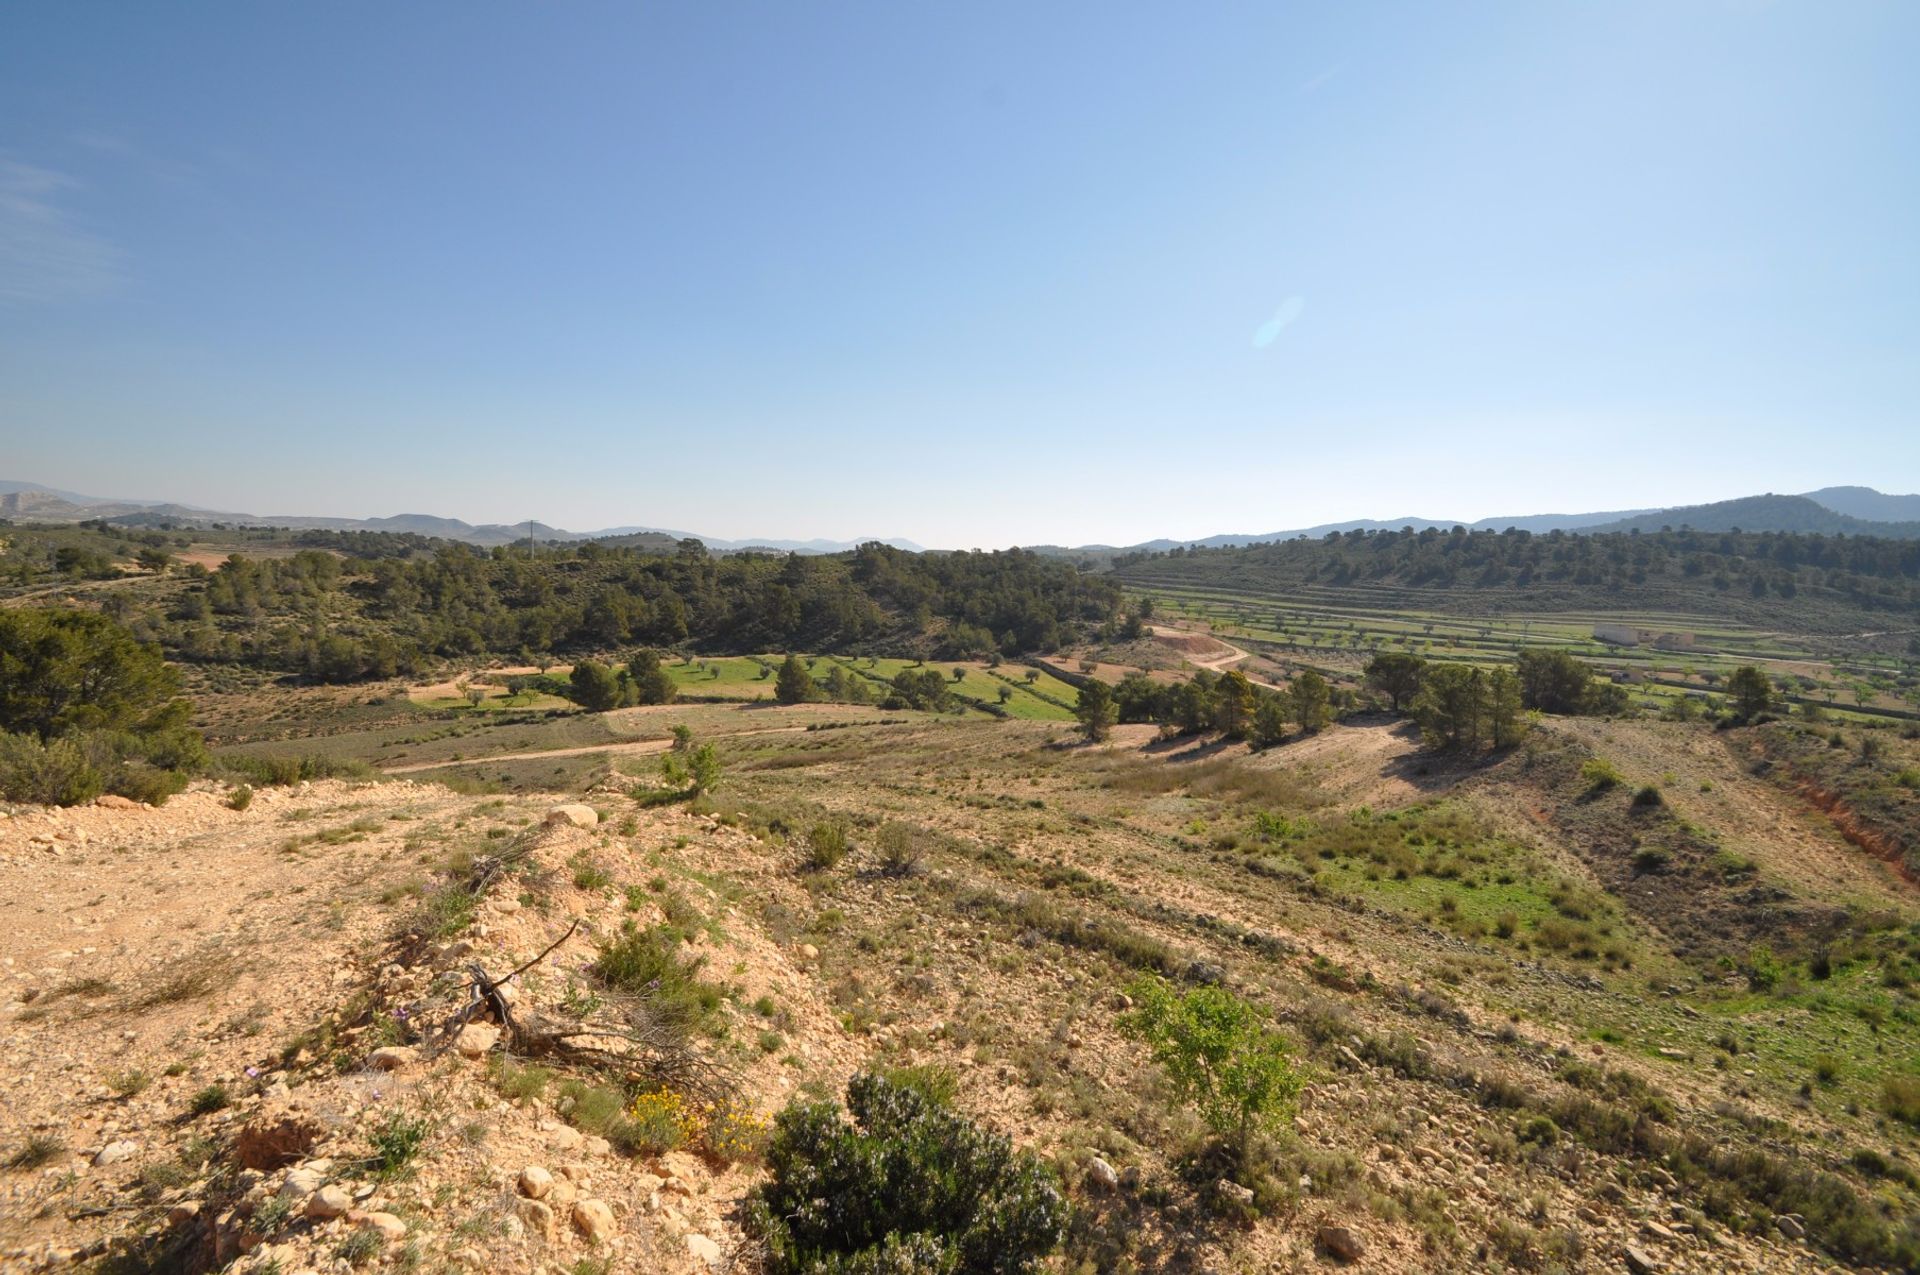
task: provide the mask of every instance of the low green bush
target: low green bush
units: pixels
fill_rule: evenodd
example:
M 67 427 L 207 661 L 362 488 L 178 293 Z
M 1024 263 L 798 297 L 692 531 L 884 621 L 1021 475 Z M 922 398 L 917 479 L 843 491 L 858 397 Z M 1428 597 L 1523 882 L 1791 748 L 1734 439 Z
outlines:
M 591 971 L 608 989 L 642 998 L 656 1023 L 690 1033 L 719 1007 L 725 989 L 699 977 L 705 958 L 687 958 L 681 954 L 683 932 L 669 924 L 642 929 L 629 918 L 618 935 L 603 944 Z
M 925 1088 L 867 1072 L 854 1077 L 847 1088 L 847 1112 L 833 1102 L 795 1102 L 779 1115 L 767 1154 L 769 1177 L 748 1203 L 747 1230 L 765 1252 L 765 1269 L 776 1275 L 881 1275 L 885 1272 L 937 1272 L 943 1275 L 1016 1275 L 1037 1270 L 1066 1234 L 1067 1205 L 1052 1174 L 1039 1160 L 931 1097 Z
M 808 869 L 815 871 L 824 871 L 832 869 L 844 858 L 849 848 L 849 840 L 847 830 L 843 824 L 823 821 L 814 824 L 809 830 L 806 837 L 807 849 L 805 864 Z

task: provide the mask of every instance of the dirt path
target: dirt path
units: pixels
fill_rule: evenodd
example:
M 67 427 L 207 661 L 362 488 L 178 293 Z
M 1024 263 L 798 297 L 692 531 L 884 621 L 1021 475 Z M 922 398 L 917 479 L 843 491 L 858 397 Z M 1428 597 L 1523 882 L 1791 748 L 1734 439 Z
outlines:
M 1154 625 L 1147 628 L 1157 638 L 1171 639 L 1169 644 L 1180 650 L 1184 658 L 1197 667 L 1218 673 L 1227 670 L 1231 666 L 1253 658 L 1251 653 L 1211 634 L 1199 634 L 1186 630 Z M 1277 684 L 1249 677 L 1249 681 L 1254 685 L 1273 690 L 1285 689 Z M 1221 648 L 1218 652 L 1210 652 L 1198 644 L 1205 642 Z
M 459 759 L 407 764 L 381 768 L 386 775 L 403 775 L 460 766 L 481 765 L 505 762 L 606 753 L 620 755 L 642 755 L 666 752 L 674 742 L 671 737 L 664 737 L 549 749 L 540 749 Z M 807 724 L 715 734 L 712 739 L 734 739 L 790 733 L 802 733 L 810 729 Z
M 96 590 L 121 587 L 160 578 L 150 574 L 144 573 L 101 580 L 65 582 L 61 584 L 41 587 L 0 600 L 0 607 L 15 607 L 29 605 L 54 597 L 68 597 Z

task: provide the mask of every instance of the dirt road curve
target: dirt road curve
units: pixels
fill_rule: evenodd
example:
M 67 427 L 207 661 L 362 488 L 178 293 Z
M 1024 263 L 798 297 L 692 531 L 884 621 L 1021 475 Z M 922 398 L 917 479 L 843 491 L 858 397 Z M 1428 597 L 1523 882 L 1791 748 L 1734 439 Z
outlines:
M 1199 634 L 1187 630 L 1158 626 L 1148 626 L 1153 636 L 1173 639 L 1187 660 L 1194 665 L 1217 673 L 1251 657 L 1250 653 L 1211 634 Z M 1216 653 L 1203 653 L 1188 646 L 1196 639 L 1209 642 L 1222 649 Z M 1275 690 L 1284 689 L 1276 684 L 1249 678 L 1253 685 Z

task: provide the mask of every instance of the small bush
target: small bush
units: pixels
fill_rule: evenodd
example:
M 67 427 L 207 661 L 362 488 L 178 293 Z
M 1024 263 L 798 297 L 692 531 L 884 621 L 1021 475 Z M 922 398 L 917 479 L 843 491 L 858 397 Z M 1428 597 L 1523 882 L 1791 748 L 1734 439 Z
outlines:
M 0 799 L 71 807 L 91 800 L 107 790 L 102 756 L 78 739 L 64 736 L 45 743 L 29 734 L 0 734 Z
M 370 1227 L 364 1227 L 349 1232 L 334 1249 L 335 1255 L 350 1266 L 357 1267 L 367 1264 L 380 1253 L 384 1244 L 384 1237 L 379 1231 Z
M 846 1090 L 850 1125 L 837 1103 L 797 1101 L 779 1115 L 767 1155 L 770 1176 L 748 1203 L 747 1230 L 765 1249 L 766 1269 L 776 1275 L 813 1275 L 820 1272 L 938 1272 L 1019 1275 L 1036 1270 L 1064 1236 L 1068 1209 L 1052 1174 L 1036 1158 L 913 1088 L 870 1073 L 855 1076 Z
M 807 852 L 805 864 L 809 870 L 818 871 L 830 870 L 843 859 L 849 848 L 848 834 L 844 825 L 823 821 L 813 824 L 807 835 Z
M 17 1170 L 28 1170 L 42 1167 L 66 1152 L 66 1143 L 54 1135 L 35 1134 L 6 1160 L 6 1167 Z
M 401 1111 L 393 1111 L 375 1131 L 371 1139 L 374 1152 L 374 1171 L 378 1177 L 389 1180 L 404 1174 L 431 1132 L 431 1124 L 424 1116 L 412 1117 Z
M 250 1222 L 250 1229 L 257 1235 L 269 1237 L 277 1233 L 291 1220 L 293 1213 L 293 1200 L 288 1196 L 276 1194 L 268 1197 L 255 1206 Z
M 897 822 L 889 822 L 881 827 L 876 840 L 880 853 L 880 871 L 886 876 L 903 877 L 920 872 L 923 856 L 916 830 L 910 825 Z
M 718 1008 L 725 990 L 698 977 L 705 958 L 688 959 L 680 955 L 681 931 L 667 925 L 641 929 L 629 918 L 619 935 L 603 945 L 591 971 L 609 989 L 643 998 L 656 1023 L 690 1032 Z
M 1634 794 L 1631 804 L 1636 808 L 1650 808 L 1662 806 L 1664 800 L 1663 795 L 1657 786 L 1649 784 L 1641 787 Z
M 1669 865 L 1671 858 L 1670 852 L 1664 848 L 1656 846 L 1643 846 L 1636 850 L 1633 857 L 1633 863 L 1636 870 L 1641 873 L 1649 873 L 1662 871 Z
M 494 1081 L 501 1094 L 511 1100 L 533 1099 L 543 1095 L 552 1079 L 552 1071 L 536 1064 L 518 1064 L 500 1055 L 493 1055 L 497 1060 Z
M 242 784 L 233 789 L 229 795 L 225 804 L 228 808 L 237 812 L 246 810 L 250 805 L 254 795 L 254 790 L 250 785 Z
M 582 890 L 597 891 L 603 890 L 613 883 L 613 876 L 599 864 L 583 853 L 574 857 L 570 864 L 572 868 L 572 879 L 575 887 Z
M 428 891 L 408 924 L 427 938 L 439 940 L 450 938 L 466 930 L 471 923 L 479 900 L 462 882 L 455 881 L 443 884 Z
M 680 1094 L 669 1090 L 662 1090 L 641 1095 L 633 1104 L 628 1113 L 627 1139 L 635 1149 L 644 1154 L 655 1154 L 679 1149 L 687 1144 L 698 1131 L 698 1124 L 694 1113 Z
M 332 778 L 372 779 L 378 776 L 372 766 L 362 761 L 308 755 L 296 757 L 225 755 L 219 759 L 219 768 L 259 786 L 289 786 L 301 782 Z
M 123 1099 L 132 1097 L 144 1091 L 151 1083 L 152 1077 L 146 1072 L 136 1069 L 128 1069 L 109 1074 L 105 1079 L 106 1086 L 115 1096 Z
M 1884 1081 L 1882 1091 L 1882 1107 L 1892 1118 L 1920 1129 L 1920 1076 L 1910 1075 L 1890 1076 Z
M 1582 780 L 1586 785 L 1588 793 L 1596 795 L 1611 790 L 1624 782 L 1622 774 L 1610 763 L 1600 758 L 1592 758 L 1583 764 L 1580 772 Z
M 1290 1117 L 1306 1081 L 1292 1063 L 1285 1040 L 1267 1025 L 1264 1013 L 1219 986 L 1205 986 L 1180 994 L 1165 979 L 1145 974 L 1128 988 L 1137 1007 L 1120 1021 L 1123 1031 L 1147 1042 L 1155 1060 L 1167 1073 L 1176 1094 L 1192 1105 L 1215 1134 L 1230 1141 L 1236 1156 L 1244 1162 L 1256 1134 L 1278 1126 Z
M 189 1108 L 193 1115 L 205 1115 L 227 1108 L 232 1102 L 231 1095 L 224 1085 L 214 1084 L 206 1087 L 196 1093 L 190 1101 Z

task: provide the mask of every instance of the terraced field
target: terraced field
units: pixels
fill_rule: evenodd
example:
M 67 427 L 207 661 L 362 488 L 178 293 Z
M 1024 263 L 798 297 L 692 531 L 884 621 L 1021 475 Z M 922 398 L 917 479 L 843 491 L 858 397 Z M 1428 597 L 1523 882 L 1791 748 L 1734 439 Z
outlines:
M 1835 639 L 1750 628 L 1695 614 L 1630 610 L 1472 616 L 1367 605 L 1365 590 L 1308 588 L 1283 594 L 1241 593 L 1180 585 L 1137 583 L 1129 587 L 1132 599 L 1151 599 L 1159 617 L 1222 636 L 1254 652 L 1334 670 L 1357 671 L 1375 652 L 1408 650 L 1430 660 L 1487 664 L 1511 662 L 1522 648 L 1559 648 L 1629 681 L 1630 695 L 1655 711 L 1676 694 L 1707 694 L 1739 664 L 1759 664 L 1798 701 L 1815 703 L 1842 717 L 1920 717 L 1920 674 L 1914 660 L 1863 651 L 1837 652 Z

